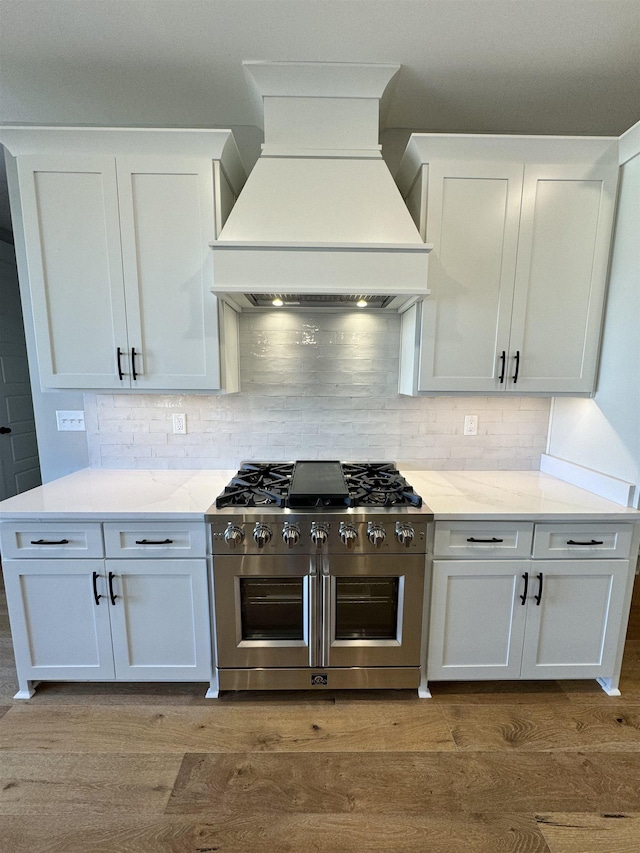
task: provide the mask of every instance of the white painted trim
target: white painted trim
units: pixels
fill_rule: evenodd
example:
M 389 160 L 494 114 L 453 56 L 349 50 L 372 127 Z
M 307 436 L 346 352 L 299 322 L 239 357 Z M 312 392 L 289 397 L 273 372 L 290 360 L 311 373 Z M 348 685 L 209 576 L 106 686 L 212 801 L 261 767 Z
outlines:
M 625 132 L 620 138 L 619 143 L 619 164 L 622 166 L 629 160 L 640 153 L 640 120 Z
M 635 487 L 632 483 L 624 481 L 608 475 L 547 454 L 541 454 L 540 471 L 577 486 L 623 506 L 632 506 L 633 496 Z
M 274 251 L 284 249 L 303 251 L 323 251 L 336 252 L 345 251 L 349 252 L 386 253 L 420 253 L 427 254 L 433 249 L 433 244 L 421 243 L 340 243 L 318 242 L 274 241 L 267 242 L 263 241 L 218 240 L 208 243 L 213 250 L 243 250 Z
M 597 162 L 601 165 L 618 162 L 619 139 L 615 137 L 526 135 L 482 134 L 437 134 L 413 133 L 410 138 L 397 178 L 404 190 L 418 163 L 428 164 L 434 160 L 511 161 L 544 164 L 587 164 Z
M 245 60 L 242 65 L 245 72 L 261 97 L 312 97 L 335 98 L 381 98 L 389 82 L 402 66 L 397 64 L 365 63 L 249 61 Z
M 87 156 L 92 155 L 115 156 L 179 156 L 206 157 L 212 160 L 220 160 L 227 176 L 236 194 L 240 192 L 246 180 L 246 175 L 231 129 L 218 129 L 73 127 L 20 126 L 0 126 L 0 140 L 14 156 L 56 154 Z

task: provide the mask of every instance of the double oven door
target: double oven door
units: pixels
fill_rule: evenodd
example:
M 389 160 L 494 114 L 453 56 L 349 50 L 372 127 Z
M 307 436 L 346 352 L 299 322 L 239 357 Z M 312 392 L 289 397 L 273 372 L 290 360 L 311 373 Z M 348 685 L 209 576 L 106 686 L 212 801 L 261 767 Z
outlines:
M 373 555 L 313 555 L 217 556 L 214 567 L 215 609 L 218 668 L 246 668 L 419 667 L 425 566 L 425 554 Z

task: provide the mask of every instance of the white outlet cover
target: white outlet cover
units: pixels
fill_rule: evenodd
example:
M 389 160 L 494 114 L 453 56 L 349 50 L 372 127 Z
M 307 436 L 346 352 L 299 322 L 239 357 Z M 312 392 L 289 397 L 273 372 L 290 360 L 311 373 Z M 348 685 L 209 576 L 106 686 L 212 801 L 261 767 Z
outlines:
M 187 434 L 186 419 L 186 414 L 173 413 L 173 434 Z
M 466 415 L 464 419 L 464 435 L 471 436 L 477 435 L 478 429 L 478 415 Z

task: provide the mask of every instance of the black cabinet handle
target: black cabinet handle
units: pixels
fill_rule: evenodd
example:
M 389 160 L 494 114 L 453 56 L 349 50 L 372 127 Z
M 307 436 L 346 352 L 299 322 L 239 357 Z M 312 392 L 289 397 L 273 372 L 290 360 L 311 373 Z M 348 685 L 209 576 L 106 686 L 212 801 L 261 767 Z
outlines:
M 99 576 L 98 572 L 94 571 L 93 574 L 93 578 L 92 582 L 93 586 L 93 592 L 95 603 L 98 607 L 100 602 L 99 603 L 100 598 L 105 597 L 97 593 L 97 580 Z
M 472 543 L 501 543 L 505 540 L 499 538 L 492 537 L 491 539 L 480 539 L 472 537 L 468 537 L 466 541 Z
M 135 362 L 136 353 L 135 348 L 132 347 L 131 352 L 132 377 L 133 380 L 136 380 L 138 375 L 136 371 Z
M 145 539 L 141 540 L 136 540 L 134 544 L 141 545 L 162 545 L 173 544 L 173 540 L 166 538 L 168 539 L 162 540 L 149 540 Z
M 112 605 L 115 605 L 118 596 L 114 594 L 113 585 L 114 573 L 109 571 L 108 576 L 109 595 Z
M 542 596 L 543 588 L 543 574 L 542 572 L 538 575 L 539 583 L 539 587 L 538 594 L 535 596 L 536 606 L 540 606 Z
M 11 428 L 3 426 L 1 427 L 0 428 L 0 434 L 8 434 L 12 432 Z
M 69 544 L 69 539 L 53 540 L 47 540 L 41 539 L 39 540 L 31 540 L 30 544 L 35 545 L 52 546 Z
M 589 546 L 596 545 L 601 545 L 605 542 L 591 539 L 591 541 L 587 542 L 571 540 L 567 540 L 567 545 Z
M 123 380 L 124 376 L 121 365 L 121 360 L 122 352 L 120 346 L 117 349 L 117 367 L 119 380 Z
M 503 350 L 500 357 L 501 363 L 501 370 L 499 380 L 500 384 L 504 383 L 506 367 L 506 351 Z
M 512 378 L 515 385 L 518 379 L 519 372 L 520 358 L 520 352 L 516 350 L 515 361 L 515 373 Z
M 520 596 L 522 605 L 525 605 L 528 591 L 529 577 L 529 573 L 525 572 L 522 576 L 525 582 L 524 587 L 524 592 Z

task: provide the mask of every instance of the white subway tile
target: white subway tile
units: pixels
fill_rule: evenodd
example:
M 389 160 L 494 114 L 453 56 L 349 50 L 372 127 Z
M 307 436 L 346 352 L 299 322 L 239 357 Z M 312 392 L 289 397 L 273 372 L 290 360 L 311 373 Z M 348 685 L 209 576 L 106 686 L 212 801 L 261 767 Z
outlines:
M 536 467 L 545 446 L 549 409 L 548 398 L 488 397 L 404 397 L 397 394 L 397 380 L 400 318 L 396 315 L 362 314 L 312 314 L 283 311 L 240 315 L 242 393 L 233 395 L 201 394 L 84 394 L 90 463 L 107 467 L 236 467 L 244 459 L 340 458 L 358 460 L 409 460 L 425 468 Z M 470 412 L 480 414 L 478 437 L 462 437 L 463 415 Z M 171 414 L 176 411 L 186 412 L 189 432 L 184 436 L 173 436 Z

